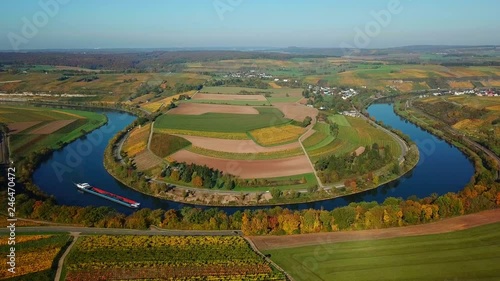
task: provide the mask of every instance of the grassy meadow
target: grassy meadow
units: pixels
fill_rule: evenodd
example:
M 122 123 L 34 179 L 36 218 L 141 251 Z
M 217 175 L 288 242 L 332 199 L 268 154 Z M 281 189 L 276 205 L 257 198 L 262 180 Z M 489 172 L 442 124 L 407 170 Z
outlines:
M 266 254 L 271 254 L 271 258 L 297 281 L 350 280 L 364 281 L 397 280 L 498 280 L 500 276 L 498 269 L 500 262 L 500 223 L 444 234 L 349 242 L 344 242 L 295 248 L 280 249 L 265 251 Z
M 361 146 L 371 145 L 376 142 L 381 146 L 389 145 L 394 155 L 400 154 L 400 147 L 391 137 L 384 132 L 374 127 L 362 119 L 343 116 L 341 115 L 334 115 L 329 117 L 329 119 L 339 125 L 339 132 L 335 139 L 330 133 L 328 125 L 323 123 L 319 123 L 314 127 L 318 131 L 303 142 L 305 146 L 310 158 L 314 161 L 326 156 L 334 154 L 341 155 L 352 152 Z

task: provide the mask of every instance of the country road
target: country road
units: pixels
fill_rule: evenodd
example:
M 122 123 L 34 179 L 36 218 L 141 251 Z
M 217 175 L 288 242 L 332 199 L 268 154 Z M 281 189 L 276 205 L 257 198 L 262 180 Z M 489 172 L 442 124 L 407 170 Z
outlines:
M 208 230 L 204 231 L 196 230 L 164 230 L 153 227 L 148 230 L 125 229 L 107 228 L 99 228 L 85 227 L 67 226 L 58 225 L 54 226 L 16 227 L 16 233 L 57 233 L 61 232 L 66 233 L 79 233 L 83 235 L 101 234 L 102 235 L 108 234 L 109 235 L 147 235 L 180 236 L 229 236 L 240 235 L 242 232 L 235 230 Z M 9 229 L 5 228 L 0 229 L 0 233 L 8 233 Z

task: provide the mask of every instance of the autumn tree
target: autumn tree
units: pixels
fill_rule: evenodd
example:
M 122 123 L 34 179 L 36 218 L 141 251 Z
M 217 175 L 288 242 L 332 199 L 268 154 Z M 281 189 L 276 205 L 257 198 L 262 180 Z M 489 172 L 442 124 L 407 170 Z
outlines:
M 199 188 L 203 187 L 203 180 L 200 176 L 196 176 L 194 177 L 192 182 L 194 186 Z

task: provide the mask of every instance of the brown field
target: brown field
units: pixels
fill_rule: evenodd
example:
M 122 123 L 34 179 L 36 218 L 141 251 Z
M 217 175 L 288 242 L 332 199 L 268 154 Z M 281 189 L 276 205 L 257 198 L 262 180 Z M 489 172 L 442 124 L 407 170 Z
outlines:
M 199 155 L 185 150 L 182 150 L 170 156 L 174 159 L 179 162 L 195 163 L 195 164 L 208 166 L 245 179 L 264 178 L 269 178 L 287 176 L 291 176 L 301 174 L 311 173 L 313 172 L 308 159 L 306 155 L 282 159 L 270 160 L 254 160 L 250 161 L 240 160 L 226 160 Z
M 301 122 L 305 119 L 306 116 L 310 116 L 314 120 L 318 113 L 318 109 L 308 107 L 300 104 L 294 103 L 274 103 L 273 106 L 277 108 L 284 113 L 284 114 L 286 118 L 295 120 Z
M 225 152 L 232 153 L 260 153 L 281 151 L 294 149 L 300 147 L 300 144 L 297 142 L 292 143 L 278 146 L 268 147 L 263 147 L 257 144 L 252 140 L 237 140 L 219 139 L 204 137 L 196 136 L 176 135 L 191 142 L 193 146 L 199 147 L 205 149 Z
M 273 249 L 290 248 L 340 242 L 381 239 L 425 235 L 444 233 L 462 230 L 488 224 L 500 222 L 500 209 L 495 209 L 473 214 L 451 218 L 436 222 L 418 225 L 381 229 L 354 231 L 350 231 L 323 233 L 280 236 L 258 236 L 250 237 L 259 250 L 263 251 Z
M 10 133 L 15 134 L 17 134 L 40 123 L 40 121 L 30 121 L 28 122 L 16 122 L 8 124 L 8 126 Z
M 40 134 L 38 135 L 50 134 L 70 124 L 76 120 L 74 119 L 70 120 L 59 120 L 53 121 L 45 125 L 30 132 L 30 134 Z
M 256 108 L 245 106 L 218 105 L 212 104 L 205 104 L 185 103 L 181 103 L 178 107 L 173 109 L 168 112 L 168 114 L 191 115 L 199 115 L 207 113 L 220 113 L 241 114 L 254 114 L 256 115 L 260 113 L 255 109 Z
M 467 89 L 474 88 L 474 87 L 471 82 L 467 81 L 451 81 L 447 83 L 453 88 L 463 88 Z
M 138 169 L 139 170 L 143 171 L 148 170 L 157 166 L 161 164 L 163 160 L 148 150 L 146 149 L 135 155 L 134 160 L 135 163 Z
M 193 97 L 193 100 L 219 100 L 240 101 L 267 101 L 267 99 L 262 95 L 241 95 L 219 94 L 209 94 L 199 93 Z

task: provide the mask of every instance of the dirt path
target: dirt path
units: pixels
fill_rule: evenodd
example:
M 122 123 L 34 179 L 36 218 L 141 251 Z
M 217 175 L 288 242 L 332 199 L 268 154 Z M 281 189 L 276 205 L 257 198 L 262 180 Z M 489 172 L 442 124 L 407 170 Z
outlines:
M 68 254 L 69 253 L 76 242 L 80 234 L 79 232 L 73 232 L 69 233 L 73 236 L 73 240 L 72 242 L 66 250 L 59 260 L 56 275 L 54 280 L 57 281 L 59 281 L 61 278 L 62 271 L 65 259 Z
M 467 229 L 483 225 L 500 222 L 500 209 L 494 209 L 477 213 L 443 220 L 436 222 L 426 224 L 402 227 L 383 229 L 356 231 L 335 232 L 284 236 L 261 236 L 249 237 L 260 251 L 283 248 L 291 248 L 305 246 L 318 245 L 328 243 L 342 242 L 364 240 L 371 240 L 400 237 L 427 235 L 444 233 Z

